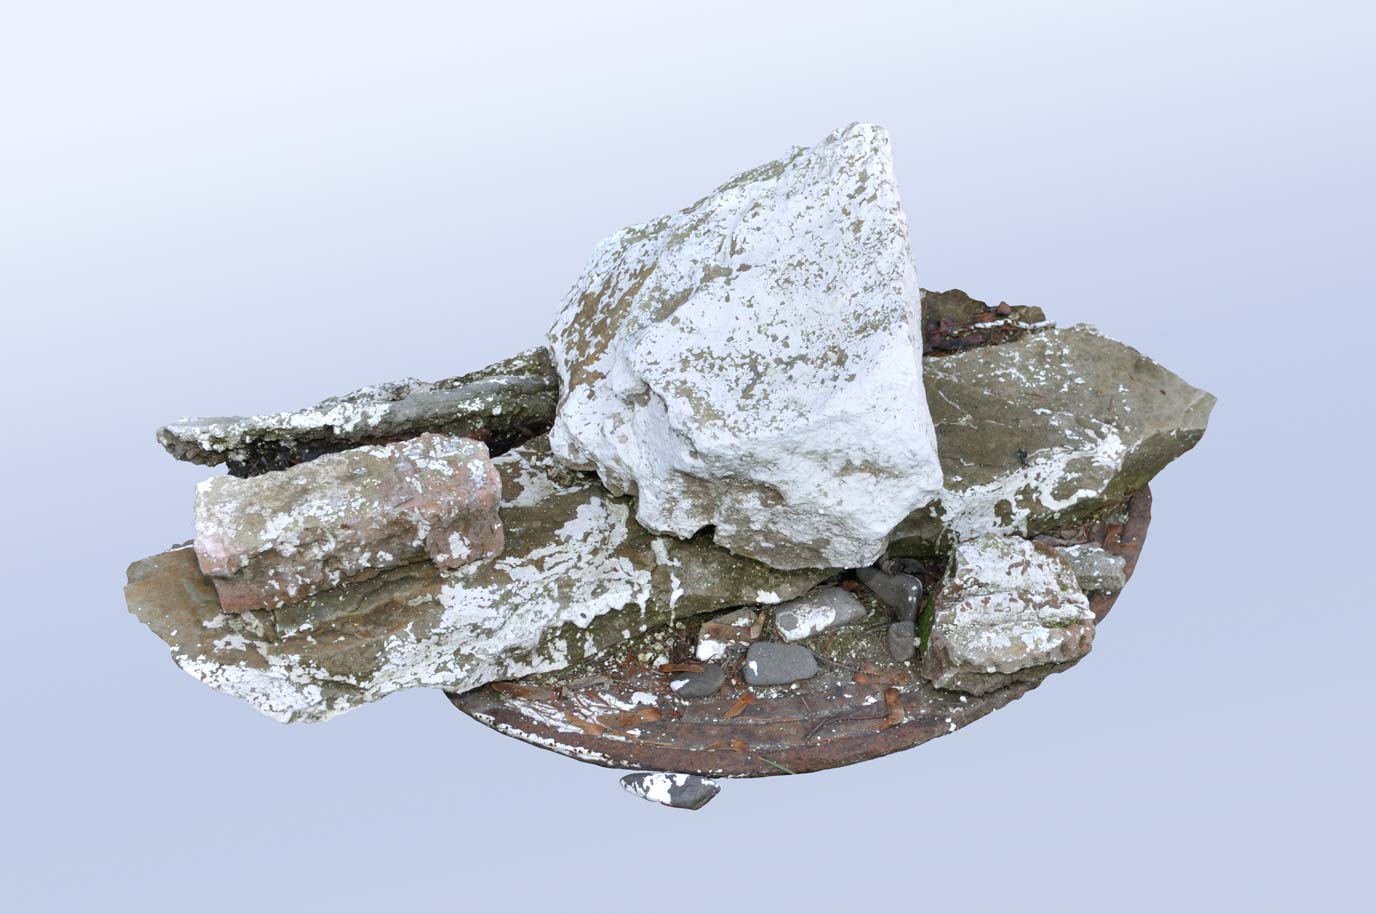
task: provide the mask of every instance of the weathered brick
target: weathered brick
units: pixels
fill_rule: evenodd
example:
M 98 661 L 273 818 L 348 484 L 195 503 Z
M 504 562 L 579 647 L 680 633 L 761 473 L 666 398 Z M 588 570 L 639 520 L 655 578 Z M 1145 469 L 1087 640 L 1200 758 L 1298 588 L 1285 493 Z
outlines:
M 221 475 L 202 482 L 197 488 L 195 548 L 200 568 L 213 579 L 224 611 L 237 612 L 301 602 L 314 593 L 426 557 L 447 569 L 500 554 L 505 536 L 498 513 L 502 483 L 483 443 L 471 439 L 427 433 L 401 442 L 354 448 L 282 470 L 244 479 Z

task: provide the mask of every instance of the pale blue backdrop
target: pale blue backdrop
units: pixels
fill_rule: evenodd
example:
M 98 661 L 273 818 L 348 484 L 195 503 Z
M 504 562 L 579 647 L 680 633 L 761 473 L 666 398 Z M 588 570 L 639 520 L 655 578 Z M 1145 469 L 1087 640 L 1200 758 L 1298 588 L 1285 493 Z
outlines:
M 1372 827 L 1371 370 L 1374 32 L 1369 3 L 1257 0 L 886 3 L 69 3 L 47 0 L 0 10 L 0 309 L 3 314 L 3 782 L 0 910 L 174 912 L 841 910 L 1096 912 L 1354 910 L 1364 906 Z M 1082 665 L 980 725 L 912 752 L 829 774 L 732 784 L 701 814 L 664 810 L 623 796 L 612 774 L 515 743 L 460 716 L 434 691 L 401 694 L 323 725 L 283 727 L 177 671 L 162 644 L 126 614 L 120 591 L 126 562 L 189 537 L 192 486 L 209 471 L 173 462 L 152 440 L 157 424 L 180 415 L 279 410 L 385 378 L 450 376 L 535 344 L 594 244 L 609 231 L 687 204 L 728 176 L 857 119 L 890 128 L 923 285 L 1043 307 L 1060 322 L 1092 321 L 1220 397 L 1208 437 L 1155 483 L 1157 515 L 1137 576 Z

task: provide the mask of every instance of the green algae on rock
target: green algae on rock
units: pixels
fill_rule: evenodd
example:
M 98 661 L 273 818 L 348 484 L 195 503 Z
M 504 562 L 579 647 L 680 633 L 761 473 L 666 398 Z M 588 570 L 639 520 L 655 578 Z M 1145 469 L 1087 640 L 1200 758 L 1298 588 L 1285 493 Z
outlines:
M 755 602 L 791 599 L 829 575 L 825 570 L 778 571 L 715 546 L 706 536 L 685 540 L 656 536 L 634 522 L 628 499 L 611 497 L 591 476 L 558 470 L 542 436 L 494 460 L 503 479 L 506 549 L 499 558 L 444 572 L 428 562 L 413 563 L 320 594 L 274 612 L 224 613 L 209 579 L 199 572 L 192 549 L 179 548 L 132 564 L 125 596 L 131 611 L 171 647 L 174 659 L 186 672 L 282 721 L 319 721 L 407 687 L 434 687 L 460 692 L 493 681 L 560 669 L 673 618 Z

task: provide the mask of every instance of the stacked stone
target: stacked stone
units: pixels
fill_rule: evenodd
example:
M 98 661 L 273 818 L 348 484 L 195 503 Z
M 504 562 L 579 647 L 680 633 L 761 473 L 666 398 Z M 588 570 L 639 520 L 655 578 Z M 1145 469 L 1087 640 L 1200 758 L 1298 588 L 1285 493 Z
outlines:
M 1088 653 L 1096 624 L 1086 593 L 1101 603 L 1124 586 L 1136 553 L 1086 529 L 1123 529 L 1110 513 L 1201 437 L 1214 400 L 1135 351 L 1086 327 L 1055 329 L 1038 309 L 986 305 L 958 292 L 920 292 L 885 132 L 855 124 L 729 181 L 685 210 L 609 235 L 576 281 L 542 347 L 461 378 L 370 387 L 292 414 L 176 422 L 158 436 L 177 458 L 228 465 L 234 475 L 206 481 L 197 492 L 195 545 L 132 566 L 127 599 L 190 673 L 282 720 L 320 720 L 407 687 L 442 687 L 458 697 L 524 695 L 552 716 L 561 700 L 577 701 L 558 734 L 527 738 L 577 757 L 618 759 L 643 726 L 742 723 L 759 710 L 760 725 L 797 720 L 795 752 L 869 728 L 890 738 L 935 704 L 983 713 Z M 688 774 L 648 773 L 625 779 L 632 794 L 675 807 L 697 808 L 717 786 Z M 587 664 L 622 656 L 636 660 L 606 670 L 603 683 L 636 673 L 663 677 L 605 707 L 583 692 Z M 695 644 L 684 634 L 669 657 L 636 650 L 708 613 Z M 807 697 L 852 695 L 858 706 L 814 722 Z M 753 753 L 778 772 L 791 770 L 736 738 L 701 751 Z M 563 745 L 576 738 L 611 735 L 595 749 Z M 512 723 L 489 714 L 483 722 L 525 739 Z
M 230 612 L 275 608 L 303 601 L 319 592 L 427 557 L 440 567 L 450 569 L 500 554 L 505 536 L 498 512 L 502 483 L 483 443 L 470 439 L 429 433 L 389 445 L 363 446 L 246 479 L 224 476 L 211 478 L 197 486 L 195 550 L 201 570 L 213 579 L 223 610 Z

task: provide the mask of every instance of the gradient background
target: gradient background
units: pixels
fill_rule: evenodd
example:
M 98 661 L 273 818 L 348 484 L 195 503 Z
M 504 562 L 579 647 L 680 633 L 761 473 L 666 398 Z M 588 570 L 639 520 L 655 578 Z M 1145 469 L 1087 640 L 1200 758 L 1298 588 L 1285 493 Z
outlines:
M 1364 908 L 1372 839 L 1371 407 L 1376 20 L 1369 3 L 1305 2 L 600 3 L 596 4 L 43 3 L 0 12 L 0 299 L 4 395 L 3 837 L 0 910 L 127 912 L 874 910 L 1103 912 L 1345 910 Z M 594 244 L 613 229 L 686 205 L 729 176 L 858 119 L 890 128 L 922 285 L 1043 307 L 1063 325 L 1089 320 L 1220 397 L 1208 436 L 1155 482 L 1157 516 L 1137 575 L 1085 662 L 997 716 L 921 749 L 832 773 L 730 783 L 701 814 L 661 809 L 623 796 L 615 775 L 507 739 L 461 716 L 436 692 L 406 692 L 322 725 L 282 726 L 178 672 L 161 643 L 124 611 L 125 564 L 190 536 L 192 486 L 209 471 L 171 461 L 152 440 L 155 426 L 178 416 L 292 409 L 370 382 L 461 373 L 537 343 Z

